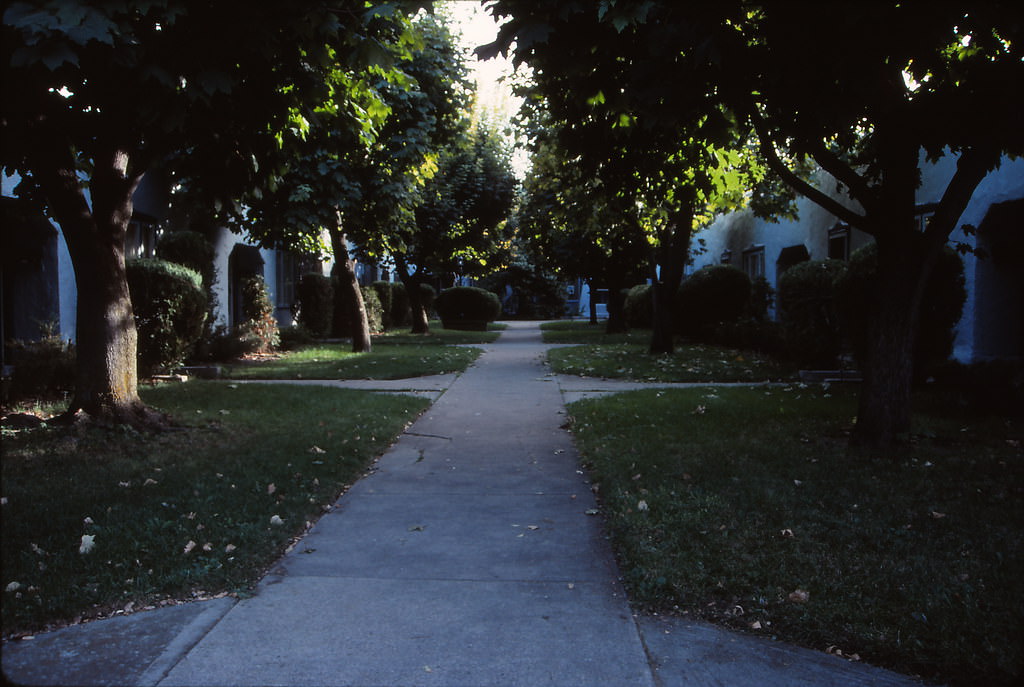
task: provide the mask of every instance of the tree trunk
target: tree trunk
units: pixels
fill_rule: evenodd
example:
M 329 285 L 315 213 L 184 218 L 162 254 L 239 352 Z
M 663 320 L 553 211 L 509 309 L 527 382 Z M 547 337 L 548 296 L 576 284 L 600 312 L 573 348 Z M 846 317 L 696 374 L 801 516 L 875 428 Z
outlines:
M 649 350 L 651 354 L 674 354 L 674 341 L 675 329 L 674 324 L 675 298 L 682 278 L 684 267 L 689 251 L 693 214 L 682 212 L 674 219 L 673 223 L 665 229 L 658 255 L 657 266 L 661 270 L 655 269 L 654 282 L 652 289 L 652 337 Z
M 138 396 L 137 373 L 137 334 L 125 270 L 125 237 L 133 209 L 132 197 L 142 175 L 128 176 L 128 153 L 122 149 L 97 156 L 90 189 L 92 209 L 86 200 L 69 154 L 62 165 L 55 157 L 53 166 L 37 175 L 51 210 L 66 240 L 75 274 L 77 295 L 76 372 L 75 392 L 63 419 L 70 420 L 84 412 L 92 420 L 105 424 L 127 424 L 137 428 L 160 429 L 169 423 L 168 417 L 147 407 Z
M 914 367 L 913 352 L 918 328 L 919 314 L 924 286 L 935 258 L 928 252 L 914 253 L 883 241 L 879 241 L 878 271 L 872 294 L 872 316 L 868 324 L 866 354 L 862 365 L 864 378 L 859 399 L 857 420 L 851 440 L 853 445 L 871 449 L 889 448 L 902 433 L 909 431 L 911 424 L 911 401 Z
M 587 280 L 588 287 L 589 299 L 588 303 L 589 317 L 589 323 L 593 325 L 598 325 L 597 308 L 597 304 L 595 298 L 595 284 L 593 280 Z
M 334 268 L 341 291 L 338 295 L 345 300 L 352 340 L 352 351 L 356 353 L 367 353 L 372 351 L 372 344 L 365 305 L 355 271 L 354 264 L 350 256 L 346 235 L 341 228 L 341 220 L 339 216 L 337 226 L 331 229 L 330 234 L 335 263 Z
M 420 280 L 409 272 L 408 265 L 403 257 L 395 257 L 396 271 L 406 290 L 411 312 L 411 334 L 429 334 L 429 321 L 420 291 Z
M 622 292 L 624 279 L 622 274 L 612 274 L 608 280 L 609 291 L 607 308 L 608 312 L 608 319 L 606 325 L 606 333 L 610 334 L 617 333 L 625 333 L 629 331 L 629 326 L 625 316 L 624 307 L 625 297 Z

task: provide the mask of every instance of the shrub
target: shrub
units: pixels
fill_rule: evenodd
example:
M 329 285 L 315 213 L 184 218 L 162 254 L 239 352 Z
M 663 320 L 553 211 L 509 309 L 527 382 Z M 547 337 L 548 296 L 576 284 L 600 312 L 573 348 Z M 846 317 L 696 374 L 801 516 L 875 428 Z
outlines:
M 446 329 L 486 329 L 487 323 L 496 319 L 501 314 L 501 304 L 496 294 L 477 287 L 453 287 L 443 291 L 437 296 L 434 305 Z
M 390 282 L 391 294 L 391 325 L 396 328 L 408 326 L 410 322 L 410 307 L 408 293 L 403 282 Z
M 203 335 L 208 306 L 208 297 L 202 286 L 202 279 L 199 273 L 185 266 L 159 259 L 127 260 L 126 269 L 138 336 L 138 361 L 140 374 L 147 375 L 168 370 L 184 362 L 190 351 Z
M 653 290 L 650 284 L 642 284 L 633 287 L 627 292 L 625 303 L 625 317 L 630 328 L 651 328 L 653 324 Z
M 74 346 L 58 334 L 56 323 L 45 323 L 41 325 L 43 337 L 36 341 L 8 340 L 9 360 L 14 368 L 11 380 L 10 400 L 53 397 L 74 388 L 76 373 L 76 362 Z
M 319 338 L 331 336 L 334 313 L 334 290 L 331 278 L 318 273 L 309 273 L 302 276 L 298 285 L 299 312 L 298 317 L 299 322 L 311 336 Z
M 301 323 L 296 325 L 282 328 L 279 331 L 279 346 L 282 350 L 289 351 L 314 343 L 316 339 Z
M 383 327 L 384 311 L 378 294 L 378 290 L 372 286 L 362 286 L 361 290 L 366 312 L 369 332 L 376 333 L 383 331 Z
M 391 286 L 390 282 L 379 280 L 372 283 L 371 286 L 376 293 L 381 307 L 381 330 L 386 331 L 392 329 L 394 326 L 392 315 L 393 299 Z
M 963 262 L 953 249 L 946 247 L 940 255 L 926 285 L 921 308 L 918 336 L 914 352 L 915 373 L 921 378 L 950 357 L 955 337 L 955 326 L 960 319 L 966 296 Z M 851 343 L 854 354 L 860 362 L 864 360 L 867 326 L 871 316 L 870 301 L 871 286 L 877 272 L 877 245 L 870 244 L 855 252 L 851 257 L 847 272 L 834 285 L 842 328 Z
M 242 346 L 242 350 L 247 353 L 268 353 L 279 345 L 279 333 L 273 306 L 262 276 L 255 276 L 245 280 L 242 285 L 243 311 L 246 321 L 240 325 L 238 333 Z
M 775 291 L 764 276 L 759 276 L 751 282 L 750 297 L 746 309 L 746 315 L 751 318 L 757 321 L 767 321 L 769 311 L 774 301 L 775 295 Z
M 203 285 L 207 290 L 211 287 L 215 277 L 214 259 L 215 255 L 214 247 L 203 234 L 193 231 L 175 231 L 161 235 L 156 251 L 158 258 L 188 267 L 197 272 L 201 276 Z
M 751 282 L 746 273 L 731 265 L 710 265 L 692 274 L 681 283 L 677 293 L 675 319 L 677 333 L 689 336 L 703 336 L 718 323 L 733 321 L 740 317 L 750 298 Z
M 778 292 L 779 314 L 789 354 L 800 364 L 827 368 L 835 365 L 841 350 L 842 343 L 836 306 L 833 296 L 833 283 L 847 268 L 842 261 L 829 259 L 821 261 L 806 261 L 789 268 L 780 278 Z

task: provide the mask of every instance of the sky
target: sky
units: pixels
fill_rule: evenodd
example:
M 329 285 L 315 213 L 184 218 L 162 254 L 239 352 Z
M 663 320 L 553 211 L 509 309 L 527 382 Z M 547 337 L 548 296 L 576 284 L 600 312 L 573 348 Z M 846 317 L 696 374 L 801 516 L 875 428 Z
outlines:
M 519 108 L 522 100 L 512 94 L 511 84 L 503 78 L 513 75 L 514 70 L 511 61 L 499 55 L 498 57 L 483 61 L 471 56 L 467 64 L 477 85 L 478 105 L 486 113 L 502 124 L 509 121 Z M 462 46 L 471 51 L 477 47 L 493 42 L 497 36 L 498 26 L 488 12 L 483 8 L 478 0 L 451 0 L 442 4 L 451 18 L 453 33 L 460 37 Z M 513 165 L 519 178 L 523 178 L 528 167 L 528 157 L 525 150 L 517 150 L 513 157 Z

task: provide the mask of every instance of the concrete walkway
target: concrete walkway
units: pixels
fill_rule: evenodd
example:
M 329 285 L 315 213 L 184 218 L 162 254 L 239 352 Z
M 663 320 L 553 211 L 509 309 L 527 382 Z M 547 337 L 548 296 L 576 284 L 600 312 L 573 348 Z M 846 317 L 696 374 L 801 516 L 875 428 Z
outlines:
M 545 352 L 536 323 L 513 323 L 472 368 L 457 378 L 379 462 L 375 473 L 357 483 L 296 547 L 275 566 L 248 600 L 224 598 L 93 622 L 3 646 L 4 677 L 19 684 L 132 685 L 326 685 L 397 686 L 575 685 L 672 686 L 679 685 L 912 685 L 910 679 L 832 656 L 729 633 L 706 624 L 633 615 L 619 583 L 616 566 L 599 518 L 587 513 L 596 507 L 564 423 L 563 390 L 542 364 Z

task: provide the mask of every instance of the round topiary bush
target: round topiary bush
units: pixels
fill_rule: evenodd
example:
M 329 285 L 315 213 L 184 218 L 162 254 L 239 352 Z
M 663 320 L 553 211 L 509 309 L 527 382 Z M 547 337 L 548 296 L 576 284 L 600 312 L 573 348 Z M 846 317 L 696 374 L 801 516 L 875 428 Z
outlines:
M 625 317 L 630 328 L 651 328 L 653 324 L 653 297 L 652 286 L 648 284 L 642 284 L 632 287 L 627 293 L 625 301 Z
M 315 338 L 325 338 L 331 335 L 334 312 L 334 290 L 331 278 L 318 273 L 309 273 L 302 276 L 297 286 L 297 293 L 299 304 L 298 320 L 308 333 Z
M 947 360 L 952 352 L 955 335 L 955 325 L 959 322 L 966 299 L 965 277 L 962 259 L 953 249 L 946 247 L 939 256 L 926 285 L 922 301 L 918 334 L 914 352 L 915 373 L 919 377 L 928 374 L 931 369 Z M 852 254 L 846 273 L 836 280 L 834 286 L 841 326 L 852 346 L 855 357 L 863 364 L 866 348 L 867 327 L 871 316 L 871 287 L 878 269 L 877 246 L 871 243 Z
M 157 258 L 189 267 L 200 274 L 204 286 L 208 289 L 212 286 L 215 276 L 214 260 L 215 252 L 213 245 L 203 234 L 195 231 L 172 231 L 161 236 L 156 249 Z
M 202 335 L 207 313 L 207 295 L 202 286 L 202 279 L 199 273 L 185 266 L 159 259 L 139 259 L 126 261 L 127 277 L 138 334 L 138 361 L 140 372 L 145 375 L 168 370 L 184 362 L 190 351 Z
M 442 321 L 443 327 L 447 329 L 474 330 L 486 330 L 487 323 L 495 320 L 501 314 L 501 305 L 497 294 L 475 287 L 454 287 L 442 291 L 434 301 L 434 306 Z
M 675 320 L 677 332 L 687 336 L 699 336 L 718 323 L 735 321 L 742 314 L 749 301 L 751 286 L 751 281 L 746 273 L 731 265 L 710 265 L 699 270 L 685 279 L 680 285 L 675 301 Z
M 842 342 L 837 311 L 833 296 L 832 283 L 846 271 L 846 265 L 842 261 L 829 259 L 820 261 L 806 261 L 790 267 L 780 278 L 778 292 L 779 317 L 789 354 L 800 364 L 816 368 L 831 368 L 836 365 Z

